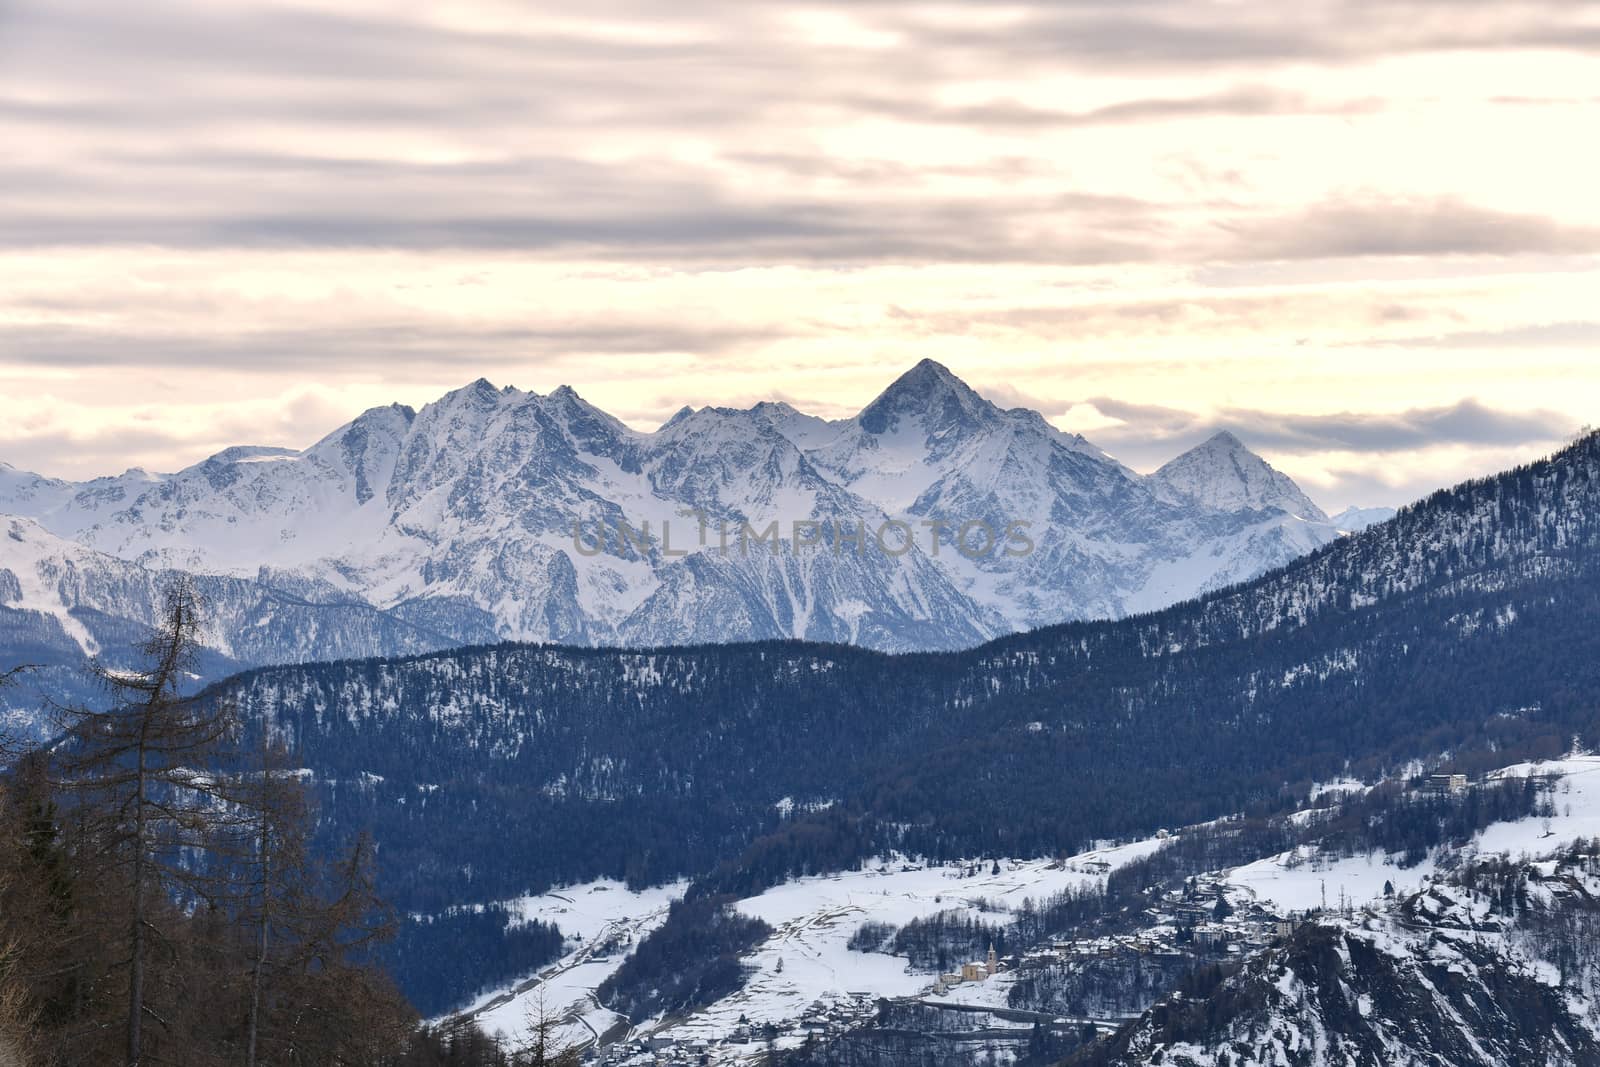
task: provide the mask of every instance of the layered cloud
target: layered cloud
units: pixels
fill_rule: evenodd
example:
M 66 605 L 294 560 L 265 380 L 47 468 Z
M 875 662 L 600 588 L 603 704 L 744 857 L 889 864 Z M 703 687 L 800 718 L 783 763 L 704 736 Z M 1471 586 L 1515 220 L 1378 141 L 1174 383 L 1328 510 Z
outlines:
M 1432 447 L 1435 485 L 1544 440 L 1468 439 L 1495 418 L 1568 427 L 1600 404 L 1589 309 L 1600 270 L 1600 164 L 1586 145 L 1596 120 L 1600 5 L 1583 2 L 1042 0 L 941 4 L 901 0 L 597 0 L 580 8 L 519 0 L 400 6 L 367 0 L 108 3 L 101 0 L 0 0 L 0 389 L 11 401 L 0 458 L 62 474 L 100 473 L 121 461 L 172 468 L 238 438 L 294 446 L 369 402 L 419 402 L 483 373 L 541 390 L 565 381 L 643 426 L 681 404 L 789 395 L 827 414 L 851 412 L 903 366 L 932 355 L 996 394 L 1027 396 L 1137 465 L 1221 425 L 1320 478 L 1325 499 L 1375 492 L 1390 504 L 1422 482 L 1373 483 L 1364 463 L 1401 468 Z
M 1227 407 L 1207 414 L 1124 402 L 1113 398 L 1094 398 L 1088 402 L 1094 409 L 1120 422 L 1120 427 L 1103 429 L 1099 437 L 1129 455 L 1152 461 L 1171 454 L 1175 446 L 1187 445 L 1224 430 L 1248 436 L 1256 447 L 1282 457 L 1344 453 L 1386 453 L 1455 446 L 1484 447 L 1542 446 L 1571 437 L 1578 428 L 1565 413 L 1549 410 L 1525 412 L 1498 411 L 1470 399 L 1445 407 L 1411 409 L 1394 413 L 1344 412 L 1314 415 Z

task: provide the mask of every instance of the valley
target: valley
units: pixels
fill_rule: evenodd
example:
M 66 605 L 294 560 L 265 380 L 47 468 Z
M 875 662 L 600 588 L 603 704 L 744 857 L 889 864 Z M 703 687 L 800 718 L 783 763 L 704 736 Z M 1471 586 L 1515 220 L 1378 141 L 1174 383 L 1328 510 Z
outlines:
M 847 1056 L 862 1045 L 897 1049 L 912 1062 L 918 1048 L 931 1041 L 953 1059 L 976 1063 L 991 1054 L 1027 1059 L 1041 1039 L 1064 1051 L 1081 1043 L 1087 1028 L 1100 1036 L 1136 1033 L 1197 967 L 1218 966 L 1238 974 L 1313 937 L 1351 936 L 1401 960 L 1436 928 L 1488 929 L 1483 905 L 1459 881 L 1486 864 L 1524 865 L 1553 874 L 1565 867 L 1563 857 L 1595 840 L 1600 824 L 1600 756 L 1581 756 L 1498 768 L 1451 794 L 1425 776 L 1410 783 L 1381 783 L 1389 813 L 1436 799 L 1459 806 L 1476 804 L 1478 790 L 1508 787 L 1520 795 L 1532 782 L 1539 798 L 1523 817 L 1494 820 L 1462 837 L 1429 847 L 1421 859 L 1317 834 L 1316 826 L 1336 822 L 1349 789 L 1322 791 L 1312 805 L 1279 817 L 1301 841 L 1291 849 L 1227 868 L 1167 870 L 1143 890 L 1144 909 L 1108 924 L 1104 914 L 1056 927 L 1033 916 L 1065 892 L 1105 893 L 1108 877 L 1175 849 L 1188 836 L 1237 832 L 1245 820 L 1235 817 L 1058 859 L 953 861 L 936 867 L 902 856 L 866 860 L 852 870 L 793 879 L 732 906 L 767 922 L 772 932 L 743 959 L 748 973 L 740 990 L 685 1012 L 631 1021 L 601 1007 L 596 991 L 665 913 L 661 896 L 599 881 L 509 903 L 524 915 L 565 925 L 575 950 L 528 980 L 482 998 L 465 1016 L 517 1043 L 540 1011 L 562 1020 L 561 1041 L 595 1049 L 602 1063 L 739 1062 L 788 1050 L 804 1057 Z M 1003 949 L 991 974 L 969 935 L 952 939 L 941 967 L 920 966 L 893 951 L 894 931 L 935 917 L 993 931 Z M 1509 966 L 1533 965 L 1538 948 L 1502 931 L 1490 949 Z M 1328 1038 L 1299 1030 L 1283 1038 L 1286 1055 Z M 1580 997 L 1570 1007 L 1577 1022 L 1599 1010 Z M 1202 1052 L 1173 1049 L 1180 1062 L 1203 1062 Z M 1384 1005 L 1370 1003 L 1362 1010 L 1376 1020 Z

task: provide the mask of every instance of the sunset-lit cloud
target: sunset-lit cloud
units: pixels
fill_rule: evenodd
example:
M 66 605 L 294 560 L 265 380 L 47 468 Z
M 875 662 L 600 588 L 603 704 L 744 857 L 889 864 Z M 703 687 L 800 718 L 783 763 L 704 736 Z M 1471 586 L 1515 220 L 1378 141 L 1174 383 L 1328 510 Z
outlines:
M 401 6 L 368 0 L 110 4 L 102 0 L 0 0 L 0 335 L 0 461 L 70 477 L 188 464 L 229 443 L 305 445 L 368 405 L 423 402 L 479 376 L 545 392 L 563 382 L 637 426 L 653 427 L 679 406 L 783 397 L 823 415 L 850 414 L 918 358 L 937 358 L 998 401 L 1031 404 L 1142 470 L 1225 427 L 1299 479 L 1325 504 L 1387 503 L 1548 450 L 1600 413 L 1600 325 L 1592 309 L 1600 275 L 1600 157 L 1589 146 L 1600 115 L 1600 5 L 1585 2 L 1179 3 L 1175 0 L 1026 0 L 998 3 L 597 0 L 580 8 L 505 0 Z

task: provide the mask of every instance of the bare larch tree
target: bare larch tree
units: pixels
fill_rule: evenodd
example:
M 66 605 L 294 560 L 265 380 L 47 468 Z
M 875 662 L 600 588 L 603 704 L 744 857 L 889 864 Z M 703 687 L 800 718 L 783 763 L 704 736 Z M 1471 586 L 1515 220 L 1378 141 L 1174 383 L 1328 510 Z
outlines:
M 126 880 L 127 967 L 126 1065 L 138 1067 L 145 1061 L 145 1020 L 164 1021 L 147 1001 L 145 982 L 150 937 L 159 935 L 150 913 L 174 900 L 211 898 L 216 890 L 206 855 L 231 846 L 249 815 L 239 803 L 237 777 L 216 772 L 219 757 L 235 734 L 236 722 L 228 705 L 184 695 L 198 643 L 200 608 L 192 585 L 181 579 L 166 589 L 162 619 L 142 647 L 144 666 L 131 672 L 95 666 L 114 697 L 106 709 L 77 708 L 57 709 L 63 738 L 57 748 L 60 785 L 114 870 Z

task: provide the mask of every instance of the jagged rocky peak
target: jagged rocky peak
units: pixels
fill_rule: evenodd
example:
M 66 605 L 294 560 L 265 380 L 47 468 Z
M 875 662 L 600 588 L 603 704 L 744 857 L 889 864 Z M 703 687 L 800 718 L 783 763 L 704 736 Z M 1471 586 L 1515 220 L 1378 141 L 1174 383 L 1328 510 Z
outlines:
M 658 431 L 667 429 L 675 425 L 694 414 L 696 410 L 692 405 L 685 404 L 681 407 L 668 419 L 659 427 Z
M 681 414 L 648 438 L 643 449 L 644 463 L 655 489 L 682 500 L 684 491 L 699 505 L 751 490 L 757 485 L 770 486 L 781 483 L 796 473 L 809 470 L 797 446 L 777 427 L 767 413 L 757 410 L 709 406 Z
M 436 418 L 440 412 L 471 411 L 490 412 L 526 394 L 512 386 L 498 387 L 483 376 L 472 382 L 446 393 L 436 400 L 424 405 L 419 414 L 419 419 L 425 421 L 431 416 Z
M 518 418 L 538 420 L 541 415 L 554 418 L 569 428 L 580 427 L 582 435 L 591 436 L 603 427 L 606 432 L 629 433 L 623 423 L 582 398 L 571 385 L 563 384 L 544 395 L 507 385 L 500 388 L 484 377 L 450 392 L 425 406 L 408 424 L 424 435 L 435 433 L 440 426 L 457 433 L 464 429 L 473 432 L 482 432 L 500 424 L 502 416 L 513 421 Z M 482 447 L 483 441 L 479 440 L 474 447 Z
M 571 437 L 580 450 L 594 454 L 610 454 L 639 436 L 622 421 L 587 401 L 570 385 L 562 384 L 545 397 L 539 398 L 534 394 L 523 394 L 531 402 L 538 403 L 543 411 L 559 423 Z
M 333 469 L 347 472 L 356 503 L 362 506 L 382 492 L 388 484 L 406 435 L 416 420 L 416 411 L 407 405 L 391 404 L 369 409 L 345 426 L 336 430 L 307 450 L 305 454 Z
M 584 399 L 571 385 L 563 384 L 558 386 L 542 399 L 543 406 L 548 410 L 588 418 L 597 417 L 620 426 L 620 421 Z M 537 394 L 522 394 L 530 398 Z
M 753 416 L 769 425 L 804 452 L 824 447 L 854 427 L 850 420 L 831 420 L 803 412 L 785 401 L 761 401 L 750 410 Z
M 1165 464 L 1148 479 L 1155 494 L 1170 503 L 1204 507 L 1226 511 L 1255 510 L 1276 510 L 1313 522 L 1327 522 L 1327 515 L 1286 475 L 1275 469 L 1226 429 Z
M 919 420 L 930 433 L 957 427 L 977 427 L 993 421 L 1000 414 L 998 409 L 945 367 L 930 359 L 924 359 L 898 378 L 859 414 L 856 421 L 867 433 L 878 435 L 894 432 L 904 417 Z
M 654 432 L 634 430 L 563 386 L 543 395 L 478 379 L 415 410 L 399 405 L 373 408 L 303 452 L 231 452 L 179 475 L 129 475 L 90 482 L 46 481 L 11 470 L 0 472 L 0 513 L 28 515 L 53 532 L 116 558 L 244 578 L 271 566 L 276 586 L 329 580 L 378 609 L 470 615 L 474 640 L 490 625 L 498 637 L 674 642 L 703 637 L 695 621 L 707 602 L 725 603 L 740 621 L 716 635 L 732 639 L 814 636 L 902 649 L 956 646 L 1011 629 L 1158 607 L 1271 569 L 1338 536 L 1333 527 L 1248 508 L 1161 504 L 1143 479 L 1024 407 L 1002 411 L 937 362 L 923 359 L 855 416 L 818 418 L 776 398 L 747 407 L 686 407 Z M 765 559 L 660 556 L 646 567 L 620 555 L 576 556 L 570 529 L 575 514 L 657 525 L 687 505 L 718 514 L 785 523 L 815 515 L 915 514 L 949 522 L 1030 523 L 1038 551 L 984 562 L 917 549 L 888 580 L 883 556 L 827 557 L 825 573 L 797 552 L 783 570 Z M 552 579 L 554 556 L 569 556 L 576 579 Z M 1174 579 L 1167 561 L 1195 560 Z M 1275 477 L 1264 465 L 1247 488 Z M 1283 478 L 1277 497 L 1298 492 Z
M 408 430 L 416 419 L 416 411 L 409 406 L 396 403 L 367 409 L 349 423 L 336 429 L 305 451 L 309 454 L 333 446 L 349 437 L 352 433 L 367 434 L 382 434 L 398 438 Z

